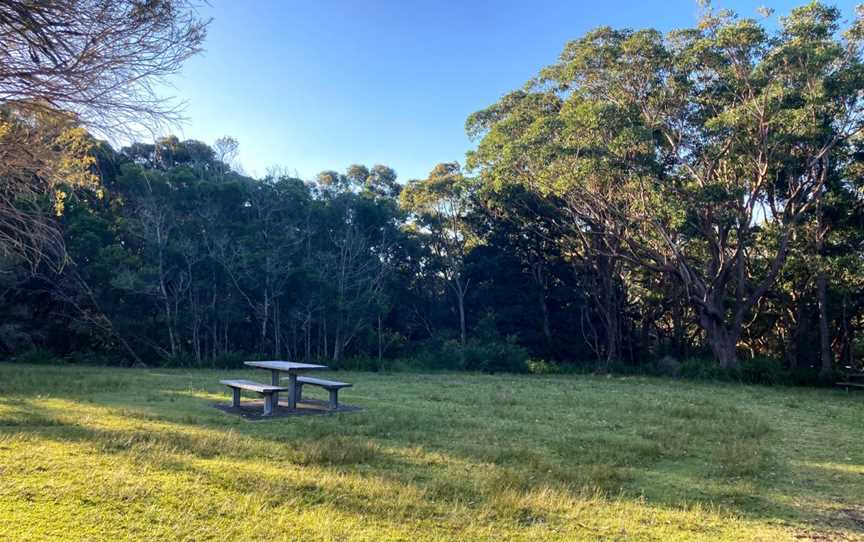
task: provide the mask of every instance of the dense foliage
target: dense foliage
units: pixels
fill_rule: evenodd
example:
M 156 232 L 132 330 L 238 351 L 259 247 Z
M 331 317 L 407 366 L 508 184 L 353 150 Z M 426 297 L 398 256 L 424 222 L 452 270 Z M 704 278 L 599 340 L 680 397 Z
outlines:
M 561 59 L 523 87 L 467 119 L 467 129 L 479 141 L 464 169 L 454 161 L 436 166 L 425 179 L 399 183 L 391 167 L 357 165 L 304 181 L 278 170 L 256 180 L 231 169 L 236 142 L 227 137 L 213 146 L 171 137 L 118 150 L 92 142 L 99 189 L 61 189 L 62 213 L 54 218 L 46 198 L 44 217 L 62 230 L 68 260 L 65 266 L 31 265 L 8 249 L 0 272 L 0 351 L 9 356 L 42 348 L 74 360 L 100 356 L 107 362 L 226 366 L 253 355 L 362 367 L 412 363 L 428 367 L 491 371 L 550 370 L 577 367 L 698 375 L 714 369 L 683 360 L 713 357 L 721 368 L 754 382 L 823 376 L 856 364 L 861 355 L 862 296 L 861 114 L 864 79 L 859 21 L 841 33 L 838 11 L 813 2 L 783 18 L 777 32 L 728 13 L 707 12 L 698 28 L 671 32 L 599 29 L 567 45 Z
M 34 266 L 46 259 L 58 264 L 64 253 L 62 235 L 51 220 L 41 220 L 38 200 L 50 196 L 58 213 L 63 211 L 65 192 L 58 185 L 92 187 L 99 182 L 92 169 L 94 162 L 88 132 L 105 137 L 146 133 L 178 118 L 177 104 L 160 97 L 155 90 L 160 81 L 179 70 L 184 61 L 201 50 L 208 22 L 198 17 L 195 2 L 181 0 L 0 0 L 0 255 L 25 260 Z

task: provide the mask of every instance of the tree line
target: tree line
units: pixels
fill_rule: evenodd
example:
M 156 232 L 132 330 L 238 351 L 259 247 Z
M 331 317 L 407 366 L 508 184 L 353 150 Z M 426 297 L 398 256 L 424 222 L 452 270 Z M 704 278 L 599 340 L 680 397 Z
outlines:
M 441 162 L 423 179 L 402 182 L 391 167 L 357 165 L 304 180 L 278 168 L 255 180 L 233 168 L 238 142 L 226 137 L 211 145 L 169 137 L 116 149 L 80 131 L 66 139 L 72 172 L 54 186 L 9 205 L 17 214 L 58 233 L 63 258 L 33 258 L 11 240 L 2 246 L 0 346 L 9 356 L 38 347 L 72 357 L 100 351 L 116 362 L 227 366 L 248 355 L 381 367 L 397 359 L 426 367 L 479 370 L 527 370 L 529 359 L 603 370 L 656 367 L 659 359 L 706 359 L 727 371 L 761 360 L 788 371 L 830 378 L 837 370 L 860 365 L 863 308 L 861 138 L 864 73 L 861 19 L 843 24 L 839 10 L 814 2 L 781 17 L 777 28 L 707 7 L 697 28 L 672 31 L 597 29 L 566 45 L 560 58 L 523 86 L 466 119 L 466 129 L 477 143 L 464 162 Z M 79 180 L 81 170 L 99 178 Z

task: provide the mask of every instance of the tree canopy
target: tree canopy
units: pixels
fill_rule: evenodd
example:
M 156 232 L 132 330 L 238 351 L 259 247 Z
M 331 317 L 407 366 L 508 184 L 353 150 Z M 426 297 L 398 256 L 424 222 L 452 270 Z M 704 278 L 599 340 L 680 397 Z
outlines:
M 758 304 L 771 292 L 787 260 L 794 237 L 819 206 L 830 176 L 842 174 L 848 149 L 862 128 L 861 103 L 862 75 L 860 21 L 838 37 L 839 11 L 814 2 L 793 11 L 772 34 L 753 20 L 740 19 L 727 12 L 706 12 L 698 28 L 661 35 L 658 31 L 598 29 L 566 46 L 559 62 L 543 70 L 535 81 L 468 119 L 469 131 L 483 138 L 470 161 L 485 181 L 496 185 L 521 184 L 543 196 L 556 196 L 566 208 L 567 232 L 563 240 L 580 239 L 585 250 L 644 272 L 663 274 L 678 283 L 716 358 L 726 367 L 737 364 L 737 345 Z
M 176 72 L 186 59 L 200 50 L 207 23 L 198 18 L 193 4 L 184 0 L 1 0 L 0 5 L 0 177 L 4 182 L 0 196 L 0 256 L 22 258 L 34 265 L 45 256 L 62 265 L 64 257 L 62 237 L 46 217 L 45 199 L 53 200 L 53 212 L 62 213 L 65 194 L 60 185 L 72 188 L 91 187 L 99 183 L 93 155 L 95 136 L 108 137 L 150 134 L 179 119 L 179 105 L 159 97 L 153 86 L 164 77 Z
M 394 363 L 477 370 L 528 370 L 528 359 L 599 370 L 661 371 L 660 359 L 707 359 L 736 374 L 756 363 L 810 379 L 860 364 L 864 315 L 862 237 L 862 20 L 844 24 L 837 9 L 813 1 L 780 18 L 778 27 L 707 7 L 697 27 L 672 31 L 598 28 L 566 44 L 560 58 L 523 85 L 467 119 L 466 130 L 477 143 L 464 162 L 442 161 L 426 178 L 402 182 L 388 165 L 355 165 L 302 180 L 277 168 L 258 180 L 243 174 L 237 162 L 239 142 L 228 135 L 211 144 L 170 136 L 117 149 L 95 139 L 110 110 L 81 94 L 84 103 L 36 95 L 0 72 L 0 93 L 18 87 L 18 98 L 5 100 L 0 123 L 0 168 L 8 220 L 0 225 L 4 315 L 0 319 L 0 349 L 9 354 L 43 346 L 69 358 L 105 351 L 114 361 L 227 366 L 242 355 L 263 355 L 379 367 Z M 29 13 L 17 2 L 1 4 L 0 25 L 13 24 L 8 57 L 32 70 L 60 70 L 71 54 L 104 70 L 102 41 L 121 20 L 133 26 L 115 31 L 128 38 L 159 31 L 176 45 L 166 50 L 144 38 L 136 54 L 158 56 L 160 73 L 168 73 L 198 48 L 205 26 L 183 2 L 127 3 L 88 2 L 78 5 L 106 12 L 89 45 L 78 36 L 60 51 L 20 24 L 65 12 L 50 2 Z M 42 235 L 52 232 L 72 263 L 63 270 L 27 256 L 22 240 Z M 38 115 L 40 148 L 51 148 L 51 155 L 30 155 L 26 116 Z M 150 75 L 144 66 L 100 77 L 99 85 L 131 74 Z M 117 96 L 147 95 L 147 85 Z M 120 107 L 114 120 L 135 110 Z

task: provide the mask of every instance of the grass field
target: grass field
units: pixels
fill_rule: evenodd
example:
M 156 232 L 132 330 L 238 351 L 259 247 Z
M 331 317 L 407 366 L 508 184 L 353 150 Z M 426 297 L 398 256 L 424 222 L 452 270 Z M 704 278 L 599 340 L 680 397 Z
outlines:
M 365 408 L 362 412 L 249 422 L 214 409 L 230 395 L 217 381 L 228 374 L 263 379 L 265 373 L 52 367 L 0 364 L 0 540 L 789 540 L 864 540 L 864 395 L 827 390 L 751 387 L 642 378 L 487 376 L 459 374 L 403 374 L 339 373 L 337 378 L 355 383 L 342 400 Z

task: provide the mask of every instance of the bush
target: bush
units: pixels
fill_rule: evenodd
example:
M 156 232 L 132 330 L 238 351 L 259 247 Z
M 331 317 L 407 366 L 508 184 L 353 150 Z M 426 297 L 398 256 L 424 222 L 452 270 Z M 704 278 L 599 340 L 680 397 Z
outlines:
M 789 373 L 783 366 L 779 360 L 763 357 L 755 357 L 748 360 L 742 360 L 739 367 L 738 373 L 741 382 L 749 384 L 771 385 L 788 384 L 791 380 Z
M 496 340 L 488 342 L 482 342 L 478 340 L 470 340 L 465 348 L 464 369 L 491 373 L 500 372 L 523 373 L 528 371 L 528 350 L 516 344 L 515 337 L 509 337 L 503 340 Z
M 695 359 L 687 359 L 682 362 L 679 369 L 679 376 L 683 378 L 695 380 L 709 380 L 726 381 L 731 380 L 729 372 L 720 368 L 714 360 L 693 358 Z
M 434 341 L 430 341 L 426 343 L 417 351 L 413 357 L 413 365 L 420 369 L 431 370 L 458 370 L 463 369 L 461 362 L 459 341 L 454 340 L 446 340 L 442 342 Z
M 420 372 L 426 369 L 416 358 L 406 358 L 389 359 L 385 359 L 382 368 L 383 371 L 398 372 Z
M 173 355 L 168 355 L 158 359 L 154 359 L 154 364 L 163 368 L 191 368 L 200 367 L 201 365 L 195 358 L 193 354 L 185 352 L 180 352 Z
M 461 342 L 454 335 L 433 338 L 417 345 L 415 349 L 406 356 L 392 361 L 385 361 L 381 368 L 387 370 L 405 370 L 409 371 L 426 370 L 462 370 L 488 372 L 488 373 L 503 372 L 528 373 L 528 351 L 517 343 L 516 336 L 504 337 L 497 330 L 494 314 L 488 312 L 475 326 L 472 335 L 467 341 L 463 352 Z
M 43 348 L 34 348 L 20 354 L 15 357 L 15 361 L 22 363 L 44 365 L 54 365 L 61 364 L 64 362 L 48 350 Z
M 716 361 L 708 359 L 692 359 L 686 360 L 680 365 L 679 375 L 683 378 L 698 380 L 729 381 L 761 385 L 781 385 L 796 384 L 796 376 L 790 371 L 785 369 L 781 360 L 763 357 L 755 357 L 751 359 L 742 360 L 737 369 L 725 369 L 718 366 Z M 803 377 L 803 373 L 797 377 Z
M 96 352 L 91 352 L 74 352 L 65 356 L 65 361 L 71 364 L 80 365 L 107 366 L 118 364 L 118 359 L 114 356 L 108 353 Z
M 212 368 L 219 369 L 237 369 L 246 368 L 243 364 L 245 360 L 249 359 L 247 356 L 239 352 L 227 352 L 225 353 L 221 353 L 209 360 L 209 363 Z
M 828 375 L 822 375 L 818 369 L 814 368 L 794 368 L 788 371 L 788 383 L 795 386 L 822 386 L 833 387 L 835 383 L 842 379 L 842 376 L 834 372 Z
M 532 374 L 543 375 L 550 375 L 561 374 L 563 371 L 560 365 L 544 360 L 530 359 L 527 363 L 527 371 Z
M 594 372 L 598 374 L 602 374 L 606 373 L 631 376 L 644 376 L 649 374 L 653 374 L 653 366 L 646 364 L 637 364 L 622 360 L 613 360 L 606 362 L 598 362 L 594 367 Z
M 682 368 L 682 364 L 675 358 L 667 354 L 657 361 L 654 367 L 654 371 L 657 375 L 662 376 L 676 377 L 680 375 Z
M 30 334 L 24 331 L 21 326 L 17 324 L 5 323 L 0 326 L 0 346 L 11 352 L 27 351 L 34 348 L 34 344 L 33 339 Z
M 332 368 L 336 369 L 360 371 L 378 372 L 384 368 L 384 359 L 380 363 L 377 357 L 362 356 L 358 356 L 340 360 L 338 363 L 330 362 L 324 362 Z
M 496 319 L 493 312 L 487 312 L 477 323 L 472 337 L 465 346 L 463 369 L 492 373 L 499 372 L 523 373 L 528 371 L 528 350 L 517 344 L 516 336 L 503 337 L 497 330 Z M 457 342 L 455 354 L 459 355 L 459 346 Z

